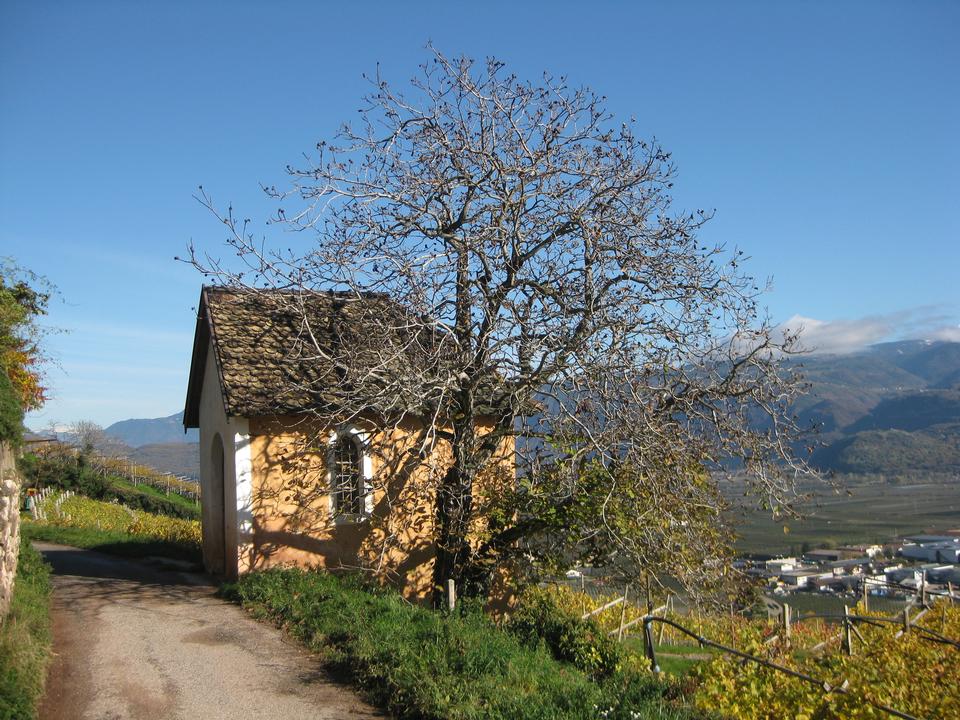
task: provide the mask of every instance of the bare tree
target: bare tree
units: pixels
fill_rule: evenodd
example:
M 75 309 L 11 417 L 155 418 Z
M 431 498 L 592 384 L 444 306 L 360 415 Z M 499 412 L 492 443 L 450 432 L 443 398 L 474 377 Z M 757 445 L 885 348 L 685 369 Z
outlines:
M 435 480 L 435 585 L 451 577 L 479 593 L 497 563 L 508 557 L 586 559 L 638 570 L 668 571 L 687 581 L 723 575 L 722 499 L 713 472 L 735 457 L 749 474 L 758 502 L 782 512 L 790 508 L 794 474 L 806 468 L 791 458 L 789 440 L 796 429 L 786 410 L 801 385 L 778 364 L 796 338 L 778 336 L 758 310 L 759 287 L 738 268 L 743 254 L 697 240 L 709 212 L 675 212 L 670 205 L 675 166 L 659 143 L 636 136 L 633 122 L 615 123 L 602 97 L 547 74 L 536 84 L 507 74 L 498 60 L 450 59 L 431 48 L 432 56 L 406 93 L 375 75 L 357 124 L 344 126 L 335 143 L 321 142 L 303 167 L 290 167 L 291 189 L 266 188 L 282 205 L 273 222 L 313 238 L 302 252 L 272 250 L 229 210 L 221 214 L 203 189 L 199 198 L 229 229 L 228 242 L 244 262 L 242 272 L 190 250 L 192 263 L 221 282 L 258 292 L 279 288 L 288 312 L 299 312 L 309 294 L 334 289 L 355 297 L 382 292 L 403 309 L 380 320 L 405 344 L 344 343 L 335 363 L 342 369 L 341 402 L 314 411 L 328 426 L 362 415 L 395 425 L 416 418 L 422 425 L 423 450 L 448 446 L 453 460 Z M 516 448 L 517 482 L 502 492 L 486 493 L 478 479 L 505 444 Z M 309 313 L 303 313 L 302 357 L 330 355 L 312 339 Z
M 89 420 L 79 420 L 70 425 L 69 432 L 72 444 L 78 446 L 83 456 L 88 458 L 94 451 L 100 447 L 106 442 L 107 437 L 101 425 Z

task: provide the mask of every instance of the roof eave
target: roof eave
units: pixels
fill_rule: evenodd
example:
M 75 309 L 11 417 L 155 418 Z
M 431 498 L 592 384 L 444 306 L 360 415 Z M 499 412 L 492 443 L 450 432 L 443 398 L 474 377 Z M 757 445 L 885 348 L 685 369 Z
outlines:
M 210 333 L 207 319 L 206 296 L 206 287 L 202 287 L 198 307 L 191 361 L 183 418 L 184 429 L 199 428 L 199 411 L 203 380 L 210 340 Z

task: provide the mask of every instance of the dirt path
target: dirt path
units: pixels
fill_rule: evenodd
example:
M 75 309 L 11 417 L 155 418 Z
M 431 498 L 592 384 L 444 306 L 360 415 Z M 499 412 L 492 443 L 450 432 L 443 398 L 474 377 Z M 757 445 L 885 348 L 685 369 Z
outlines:
M 214 720 L 348 718 L 353 720 L 384 717 L 326 674 L 309 654 L 285 641 L 279 632 L 249 618 L 242 610 L 213 596 L 214 586 L 202 576 L 131 562 L 94 552 L 37 542 L 36 546 L 54 567 L 53 628 L 55 653 L 40 714 L 41 720 L 164 720 L 171 718 Z

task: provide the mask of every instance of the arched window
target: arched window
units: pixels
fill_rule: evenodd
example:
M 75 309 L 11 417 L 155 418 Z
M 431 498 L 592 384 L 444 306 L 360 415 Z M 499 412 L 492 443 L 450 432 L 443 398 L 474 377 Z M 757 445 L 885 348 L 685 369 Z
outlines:
M 337 438 L 333 446 L 332 453 L 331 471 L 334 496 L 334 511 L 339 514 L 360 515 L 366 513 L 366 479 L 364 475 L 364 462 L 360 440 L 354 434 L 344 433 Z

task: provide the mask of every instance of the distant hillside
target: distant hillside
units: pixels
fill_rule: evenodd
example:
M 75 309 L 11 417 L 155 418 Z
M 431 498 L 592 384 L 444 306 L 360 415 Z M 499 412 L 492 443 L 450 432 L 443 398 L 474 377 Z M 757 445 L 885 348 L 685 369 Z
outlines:
M 960 468 L 957 458 L 960 453 L 960 343 L 944 342 L 906 341 L 876 345 L 863 352 L 847 355 L 815 355 L 797 361 L 811 385 L 810 392 L 796 403 L 795 410 L 803 424 L 819 426 L 824 445 L 813 457 L 813 462 L 821 468 L 840 472 L 908 474 L 911 470 L 929 472 L 958 472 Z
M 903 475 L 913 472 L 960 472 L 960 448 L 957 444 L 921 433 L 894 429 L 864 431 L 837 441 L 815 453 L 813 460 L 816 465 L 842 473 Z
M 162 472 L 169 472 L 179 476 L 188 477 L 199 482 L 199 443 L 163 443 L 142 445 L 130 451 L 129 457 L 136 461 L 152 467 Z
M 183 414 L 181 412 L 164 418 L 144 419 L 131 419 L 117 422 L 104 429 L 106 434 L 120 440 L 130 447 L 137 447 L 150 444 L 174 444 L 195 443 L 199 441 L 199 435 L 197 430 L 191 430 L 184 434 L 182 420 Z
M 866 415 L 848 427 L 847 432 L 855 433 L 865 430 L 874 430 L 897 429 L 907 431 L 923 430 L 932 426 L 960 422 L 960 390 L 922 390 L 915 392 L 902 394 L 881 401 Z
M 915 345 L 912 353 L 910 346 L 906 348 L 896 348 L 900 351 L 895 353 L 890 359 L 899 367 L 926 381 L 930 387 L 951 387 L 949 378 L 957 378 L 960 371 L 960 343 L 939 342 L 926 345 L 925 349 L 916 349 Z M 894 342 L 894 346 L 903 345 Z

